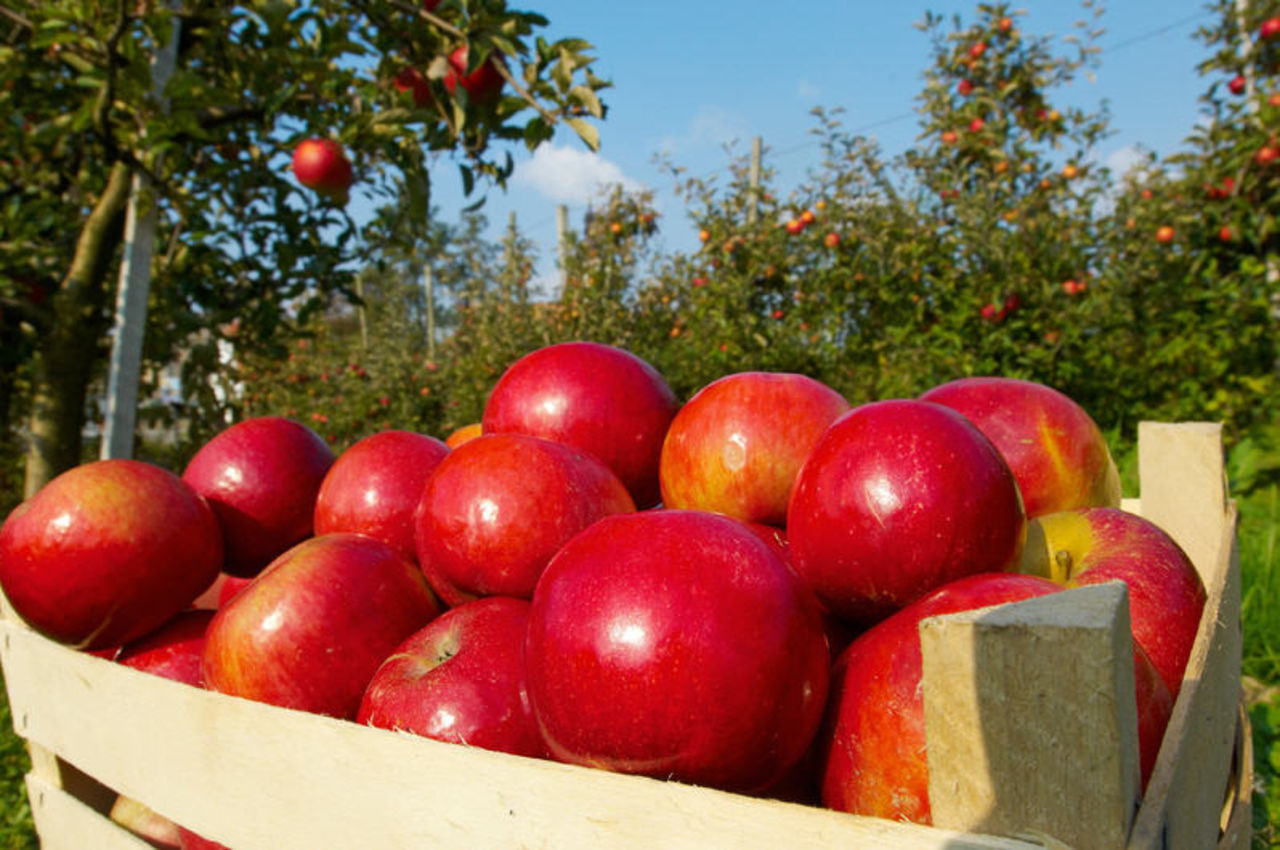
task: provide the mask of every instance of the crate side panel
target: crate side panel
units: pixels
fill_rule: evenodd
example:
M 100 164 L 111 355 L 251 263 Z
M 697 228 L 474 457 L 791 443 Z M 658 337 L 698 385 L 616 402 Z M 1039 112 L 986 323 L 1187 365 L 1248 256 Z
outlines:
M 1240 574 L 1236 544 L 1236 507 L 1228 504 L 1215 558 L 1219 561 L 1206 588 L 1208 595 L 1199 632 L 1187 665 L 1187 672 L 1143 804 L 1136 819 L 1129 846 L 1135 850 L 1150 848 L 1203 848 L 1217 845 L 1221 810 L 1227 797 L 1240 696 L 1242 639 Z
M 0 624 L 15 710 L 25 717 L 20 731 L 106 783 L 177 822 L 240 850 L 340 847 L 680 847 L 732 845 L 736 847 L 1000 848 L 1028 850 L 1026 843 L 900 824 L 675 784 L 470 749 L 205 692 L 67 650 L 13 624 Z
M 1222 536 L 1227 497 L 1221 425 L 1216 423 L 1171 423 L 1141 422 L 1139 426 L 1138 448 L 1142 514 L 1168 532 L 1188 554 L 1207 586 L 1217 578 L 1216 574 L 1223 566 L 1219 546 Z
M 33 817 L 43 850 L 154 850 L 150 844 L 117 825 L 75 797 L 35 774 L 28 774 L 26 781 Z

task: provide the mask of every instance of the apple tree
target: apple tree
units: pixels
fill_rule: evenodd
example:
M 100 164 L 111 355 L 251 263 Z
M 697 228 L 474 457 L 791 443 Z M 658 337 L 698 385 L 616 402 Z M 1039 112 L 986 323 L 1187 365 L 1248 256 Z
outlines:
M 503 182 L 512 170 L 510 143 L 537 147 L 564 121 L 593 147 L 604 108 L 597 93 L 607 84 L 591 73 L 590 45 L 576 38 L 551 41 L 537 33 L 549 23 L 537 13 L 509 10 L 504 0 L 445 0 L 439 3 L 270 0 L 164 2 L 160 0 L 5 0 L 0 11 L 7 35 L 0 49 L 0 127 L 0 287 L 6 334 L 20 336 L 21 369 L 4 371 L 27 377 L 25 492 L 83 459 L 82 431 L 104 364 L 130 192 L 135 183 L 158 221 L 144 362 L 157 367 L 181 351 L 197 427 L 221 405 L 206 379 L 220 369 L 218 346 L 234 326 L 236 349 L 265 351 L 326 307 L 336 292 L 354 300 L 355 267 L 375 249 L 365 226 L 334 196 L 301 187 L 287 171 L 296 143 L 311 136 L 338 142 L 350 162 L 357 195 L 397 206 L 401 216 L 426 228 L 433 169 L 451 159 L 467 190 Z M 152 66 L 170 48 L 175 56 L 173 75 L 157 90 Z

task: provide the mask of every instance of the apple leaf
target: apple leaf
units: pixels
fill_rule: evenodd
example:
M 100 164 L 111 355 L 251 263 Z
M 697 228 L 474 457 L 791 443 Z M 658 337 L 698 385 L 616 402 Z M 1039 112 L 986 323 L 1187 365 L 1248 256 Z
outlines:
M 599 141 L 598 128 L 582 119 L 574 118 L 567 118 L 566 122 L 578 135 L 589 148 L 593 151 L 599 151 Z
M 585 107 L 591 114 L 597 118 L 603 118 L 603 107 L 598 97 L 589 87 L 580 85 L 573 88 L 569 94 L 570 98 L 575 99 Z

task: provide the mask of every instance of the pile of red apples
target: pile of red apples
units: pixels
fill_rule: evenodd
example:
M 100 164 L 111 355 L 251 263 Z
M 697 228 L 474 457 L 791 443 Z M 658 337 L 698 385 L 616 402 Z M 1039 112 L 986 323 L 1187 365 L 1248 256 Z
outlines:
M 67 471 L 11 513 L 0 530 L 0 586 L 29 626 L 70 646 L 210 690 L 476 747 L 810 803 L 893 819 L 930 823 L 918 625 L 921 619 L 1118 579 L 1128 584 L 1143 780 L 1150 773 L 1198 626 L 1206 591 L 1187 557 L 1159 527 L 1120 508 L 1120 480 L 1101 431 L 1086 412 L 1061 392 L 1033 382 L 993 377 L 957 379 L 920 396 L 851 406 L 836 390 L 801 374 L 740 372 L 717 379 L 681 404 L 657 370 L 631 353 L 602 344 L 575 341 L 536 350 L 513 364 L 493 387 L 476 437 L 450 444 L 401 429 L 374 433 L 335 457 L 323 440 L 298 422 L 268 416 L 236 423 L 200 448 L 181 475 L 131 460 L 98 461 Z M 172 845 L 208 846 L 169 825 Z

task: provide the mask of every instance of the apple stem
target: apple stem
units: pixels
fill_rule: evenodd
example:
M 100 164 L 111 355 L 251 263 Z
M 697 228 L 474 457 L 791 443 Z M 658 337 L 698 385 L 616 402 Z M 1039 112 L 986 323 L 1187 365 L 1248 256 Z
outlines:
M 1055 577 L 1058 581 L 1065 581 L 1070 579 L 1073 565 L 1073 561 L 1069 552 L 1065 550 L 1058 550 L 1054 556 L 1054 563 L 1057 573 Z

